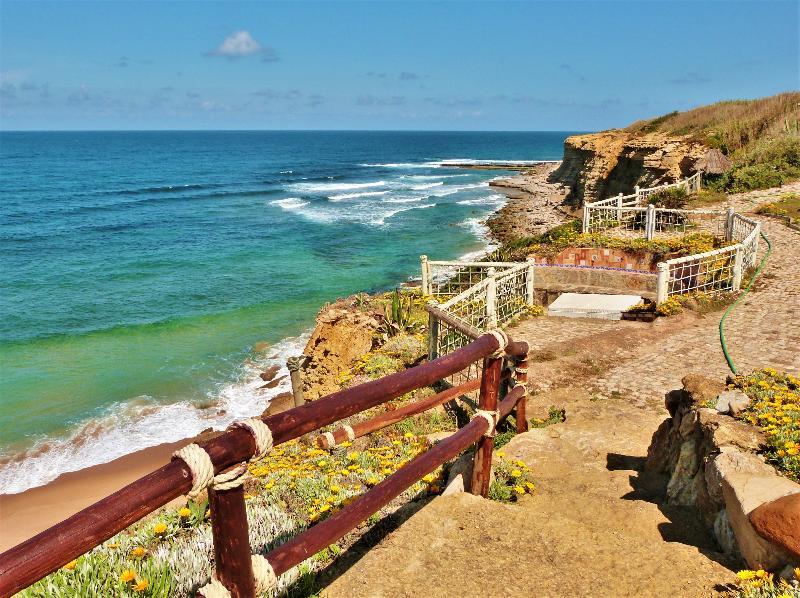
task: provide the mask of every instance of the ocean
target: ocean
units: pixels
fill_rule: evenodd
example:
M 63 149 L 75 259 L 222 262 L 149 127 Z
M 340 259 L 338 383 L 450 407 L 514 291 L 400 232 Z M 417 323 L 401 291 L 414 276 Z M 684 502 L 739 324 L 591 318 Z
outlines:
M 273 389 L 261 389 L 260 371 L 301 352 L 318 309 L 326 302 L 357 292 L 388 289 L 419 274 L 419 254 L 435 259 L 454 259 L 483 251 L 488 244 L 481 221 L 507 200 L 488 183 L 505 172 L 461 169 L 441 164 L 453 160 L 560 160 L 565 132 L 197 132 L 0 132 L 0 432 L 0 493 L 14 493 L 45 484 L 63 473 L 102 463 L 136 450 L 192 436 L 207 428 L 221 429 L 236 419 L 261 413 L 275 394 L 289 390 L 288 378 Z

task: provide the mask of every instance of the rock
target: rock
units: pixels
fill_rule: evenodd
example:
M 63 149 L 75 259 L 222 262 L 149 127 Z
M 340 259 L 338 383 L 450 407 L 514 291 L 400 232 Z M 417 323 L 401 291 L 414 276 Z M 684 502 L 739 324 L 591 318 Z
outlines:
M 724 414 L 737 415 L 748 407 L 751 401 L 750 397 L 740 390 L 736 389 L 726 391 L 720 394 L 717 398 L 716 408 L 717 412 Z
M 722 447 L 721 452 L 707 462 L 705 466 L 705 480 L 709 496 L 719 509 L 725 505 L 722 487 L 722 481 L 724 477 L 736 473 L 763 476 L 770 476 L 775 473 L 773 468 L 765 463 L 760 457 L 752 453 L 741 451 L 734 447 Z
M 682 378 L 682 384 L 685 391 L 690 396 L 691 404 L 696 405 L 703 406 L 715 400 L 718 395 L 726 390 L 726 385 L 715 378 L 711 378 L 698 374 L 688 374 Z
M 678 431 L 681 437 L 685 439 L 693 435 L 697 427 L 697 415 L 695 411 L 691 410 L 684 414 L 680 422 L 680 426 Z
M 704 408 L 697 411 L 699 424 L 704 435 L 714 446 L 719 447 L 729 445 L 736 446 L 745 450 L 756 451 L 766 443 L 766 439 L 763 433 L 756 428 L 727 416 L 722 415 L 713 410 Z
M 564 159 L 552 177 L 570 187 L 570 201 L 579 204 L 622 193 L 629 194 L 633 186 L 655 186 L 660 184 L 674 182 L 690 174 L 694 162 L 706 153 L 707 147 L 693 140 L 688 136 L 669 136 L 662 133 L 634 133 L 628 130 L 613 130 L 569 137 L 564 142 Z
M 748 517 L 753 527 L 760 535 L 785 549 L 800 560 L 800 486 L 797 486 L 796 493 L 782 497 L 761 505 L 753 510 Z
M 449 470 L 446 486 L 448 489 L 455 483 L 456 488 L 460 486 L 463 491 L 469 491 L 471 486 L 471 478 L 473 465 L 474 453 L 465 453 L 455 459 Z M 459 477 L 461 481 L 458 481 Z
M 647 451 L 647 455 L 644 468 L 648 471 L 660 473 L 670 471 L 674 465 L 675 459 L 677 456 L 677 445 L 673 441 L 673 418 L 668 418 L 663 421 L 654 433 Z
M 727 513 L 742 556 L 750 569 L 777 570 L 792 562 L 792 556 L 785 549 L 761 536 L 753 527 L 748 516 L 756 507 L 776 499 L 799 491 L 800 487 L 793 482 L 776 474 L 769 476 L 756 476 L 749 474 L 733 473 L 723 478 L 722 484 Z
M 281 369 L 279 365 L 273 365 L 263 372 L 259 374 L 260 378 L 265 382 L 271 381 L 277 374 Z
M 697 495 L 697 485 L 695 479 L 699 466 L 695 440 L 687 440 L 681 445 L 677 463 L 667 486 L 666 495 L 668 504 L 684 506 L 692 506 L 696 503 Z
M 282 380 L 286 379 L 287 376 L 284 375 L 276 378 L 258 388 L 263 389 L 270 389 L 274 388 L 279 385 Z
M 372 347 L 373 336 L 379 325 L 378 321 L 370 315 L 344 308 L 340 305 L 334 305 L 325 309 L 318 315 L 317 324 L 304 350 L 304 355 L 308 357 L 301 370 L 302 374 L 304 395 L 306 400 L 313 400 L 339 390 L 337 379 L 342 373 L 351 368 L 355 361 L 369 351 Z
M 263 352 L 267 350 L 270 346 L 269 342 L 262 341 L 254 344 L 253 349 L 254 351 L 259 352 Z
M 266 417 L 289 410 L 295 407 L 293 395 L 287 392 L 285 393 L 281 393 L 272 398 L 267 408 L 263 412 L 261 416 Z
M 740 556 L 739 551 L 735 536 L 728 517 L 726 509 L 723 509 L 718 512 L 713 525 L 713 531 L 715 539 L 722 550 L 725 554 L 733 556 Z

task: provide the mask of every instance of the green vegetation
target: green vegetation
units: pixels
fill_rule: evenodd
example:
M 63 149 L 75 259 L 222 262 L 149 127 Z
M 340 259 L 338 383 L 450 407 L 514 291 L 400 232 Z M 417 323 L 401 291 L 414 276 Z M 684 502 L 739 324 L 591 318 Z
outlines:
M 652 254 L 654 259 L 659 261 L 708 251 L 724 246 L 726 242 L 716 239 L 712 234 L 701 232 L 670 239 L 648 240 L 642 238 L 626 239 L 615 237 L 601 233 L 581 233 L 581 222 L 576 220 L 553 228 L 538 236 L 519 238 L 509 243 L 506 247 L 519 260 L 530 254 L 552 256 L 569 247 L 590 247 L 616 249 L 636 254 Z
M 685 207 L 688 200 L 689 196 L 685 188 L 680 187 L 662 190 L 652 194 L 648 198 L 648 203 L 657 207 L 672 209 L 681 209 Z
M 721 191 L 738 192 L 777 186 L 800 177 L 800 93 L 792 92 L 754 100 L 725 101 L 683 112 L 674 112 L 646 121 L 640 121 L 627 128 L 629 132 L 642 134 L 659 132 L 676 135 L 686 135 L 712 148 L 719 149 L 730 157 L 734 167 L 723 175 L 706 177 L 706 184 L 713 189 Z
M 497 451 L 493 466 L 494 479 L 490 485 L 488 498 L 502 502 L 514 502 L 527 493 L 531 493 L 535 490 L 535 486 L 530 469 L 523 461 L 517 460 L 512 461 L 507 459 L 503 451 Z
M 771 216 L 785 217 L 792 221 L 800 218 L 800 194 L 792 193 L 784 193 L 777 202 L 773 202 L 761 205 L 756 209 L 756 213 Z

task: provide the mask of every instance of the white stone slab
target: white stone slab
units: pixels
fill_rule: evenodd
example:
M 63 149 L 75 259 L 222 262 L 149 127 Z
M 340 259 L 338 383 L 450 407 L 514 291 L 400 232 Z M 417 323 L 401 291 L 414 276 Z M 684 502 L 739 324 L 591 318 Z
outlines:
M 553 316 L 595 318 L 618 320 L 622 318 L 622 313 L 643 300 L 640 296 L 632 295 L 615 295 L 595 294 L 563 293 L 548 308 L 548 313 Z

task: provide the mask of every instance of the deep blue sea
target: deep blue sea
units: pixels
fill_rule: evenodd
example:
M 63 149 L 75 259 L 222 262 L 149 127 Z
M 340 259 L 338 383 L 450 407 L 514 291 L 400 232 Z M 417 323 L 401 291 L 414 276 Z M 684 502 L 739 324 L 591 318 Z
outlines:
M 273 390 L 258 390 L 260 370 L 299 352 L 321 304 L 361 290 L 386 289 L 419 274 L 418 258 L 423 252 L 433 259 L 452 259 L 484 249 L 487 243 L 481 221 L 504 203 L 505 197 L 489 187 L 488 180 L 506 173 L 442 167 L 445 160 L 560 160 L 565 133 L 431 132 L 5 132 L 0 133 L 0 314 L 0 492 L 11 493 L 48 482 L 62 473 L 104 462 L 145 447 L 189 437 L 208 427 L 222 428 L 234 419 L 261 413 L 273 395 L 288 389 L 287 380 Z M 270 348 L 256 351 L 254 345 L 265 342 Z

